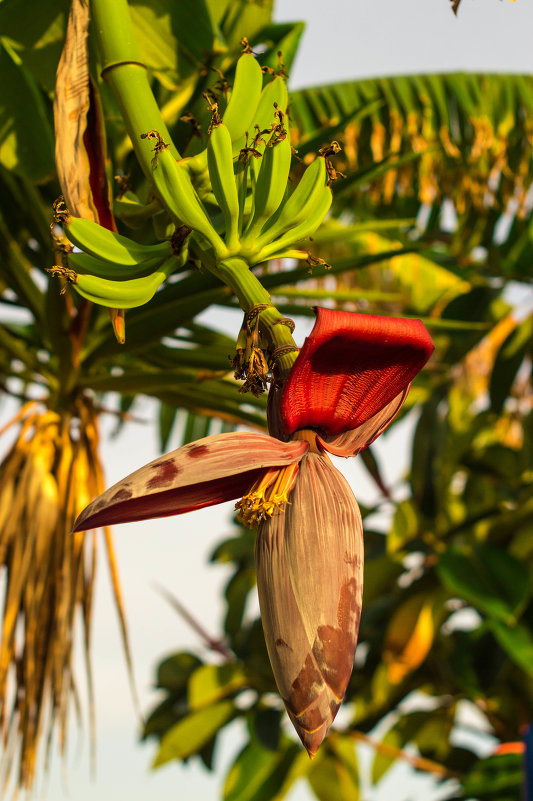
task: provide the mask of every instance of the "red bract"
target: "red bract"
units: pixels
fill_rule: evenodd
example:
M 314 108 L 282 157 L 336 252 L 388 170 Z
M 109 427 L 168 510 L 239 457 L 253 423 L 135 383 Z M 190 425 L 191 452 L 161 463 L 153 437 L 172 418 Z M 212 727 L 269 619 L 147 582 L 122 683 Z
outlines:
M 309 446 L 304 442 L 283 443 L 271 437 L 255 433 L 243 432 L 236 434 L 225 434 L 206 437 L 158 458 L 134 472 L 98 496 L 78 517 L 73 531 L 79 531 L 117 523 L 136 521 L 179 514 L 238 498 L 246 492 L 257 478 L 273 467 L 279 468 L 298 462 Z
M 406 389 L 433 352 L 434 345 L 426 329 L 421 321 L 318 309 L 314 328 L 306 340 L 286 383 L 281 400 L 281 425 L 288 436 L 300 428 L 311 428 L 328 437 L 356 429 L 397 399 L 400 407 Z
M 279 400 L 279 388 L 271 405 L 271 428 L 280 438 L 248 433 L 226 434 L 205 438 L 153 461 L 112 487 L 90 504 L 77 521 L 76 530 L 113 523 L 177 514 L 239 497 L 239 520 L 250 526 L 259 525 L 256 553 L 258 589 L 265 637 L 276 682 L 291 719 L 310 756 L 315 755 L 341 704 L 351 675 L 361 613 L 363 552 L 362 526 L 358 507 L 351 489 L 324 451 L 345 456 L 357 454 L 383 432 L 401 408 L 413 378 L 430 356 L 434 345 L 421 321 L 368 316 L 320 309 L 313 329 L 295 363 Z
M 270 660 L 278 688 L 294 726 L 310 756 L 314 755 L 325 736 L 339 708 L 351 676 L 361 613 L 363 585 L 363 531 L 358 505 L 346 480 L 323 454 L 308 452 L 302 459 L 296 485 L 284 510 L 264 520 L 258 530 L 256 550 L 257 581 L 262 621 Z

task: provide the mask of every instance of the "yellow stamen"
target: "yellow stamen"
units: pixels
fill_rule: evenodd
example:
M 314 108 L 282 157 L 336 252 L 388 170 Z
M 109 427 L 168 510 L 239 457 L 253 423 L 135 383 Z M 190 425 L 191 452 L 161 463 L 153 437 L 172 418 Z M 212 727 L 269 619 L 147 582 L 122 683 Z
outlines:
M 288 502 L 288 497 L 294 486 L 299 468 L 298 462 L 281 468 L 270 468 L 255 482 L 250 491 L 236 504 L 235 509 L 239 510 L 237 518 L 243 525 L 254 528 L 267 517 L 271 517 L 276 510 L 281 510 L 286 502 Z

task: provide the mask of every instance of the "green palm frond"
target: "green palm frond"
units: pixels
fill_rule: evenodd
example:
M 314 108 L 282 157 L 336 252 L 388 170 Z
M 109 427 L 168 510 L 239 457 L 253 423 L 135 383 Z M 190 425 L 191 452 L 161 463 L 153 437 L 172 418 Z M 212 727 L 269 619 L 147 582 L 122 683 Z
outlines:
M 291 94 L 291 115 L 302 143 L 372 101 L 376 106 L 372 114 L 348 126 L 342 137 L 346 167 L 351 171 L 375 164 L 387 156 L 400 157 L 414 152 L 420 154 L 419 164 L 404 166 L 395 181 L 384 175 L 377 184 L 371 199 L 387 204 L 397 195 L 416 198 L 421 202 L 432 202 L 438 197 L 454 196 L 475 204 L 498 204 L 503 209 L 518 188 L 526 194 L 532 179 L 530 159 L 532 129 L 531 114 L 533 107 L 533 76 L 450 73 L 451 74 L 399 76 L 341 83 L 299 91 Z M 414 180 L 410 185 L 407 180 L 408 176 Z M 486 198 L 487 191 L 494 197 Z
M 524 75 L 500 75 L 453 73 L 380 78 L 328 85 L 294 92 L 291 98 L 291 114 L 303 150 L 309 140 L 328 139 L 340 120 L 371 103 L 375 105 L 372 113 L 351 121 L 339 137 L 343 150 L 336 162 L 336 168 L 347 174 L 347 179 L 335 185 L 338 206 L 355 210 L 361 217 L 418 217 L 417 232 L 444 240 L 454 254 L 467 265 L 473 257 L 493 274 L 502 271 L 510 277 L 531 280 L 528 268 L 533 256 L 530 243 L 531 187 L 533 179 L 532 144 L 533 77 Z M 382 163 L 384 170 L 375 171 L 375 163 Z

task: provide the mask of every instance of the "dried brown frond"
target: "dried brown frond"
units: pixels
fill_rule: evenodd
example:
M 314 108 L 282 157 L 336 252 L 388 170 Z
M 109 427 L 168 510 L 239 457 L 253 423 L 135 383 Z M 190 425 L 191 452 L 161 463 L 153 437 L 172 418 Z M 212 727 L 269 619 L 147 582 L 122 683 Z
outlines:
M 16 766 L 18 787 L 30 789 L 34 782 L 39 755 L 39 745 L 44 739 L 47 763 L 53 732 L 57 737 L 60 753 L 65 754 L 71 706 L 79 711 L 78 683 L 73 673 L 74 625 L 80 615 L 83 623 L 89 705 L 92 733 L 94 737 L 92 686 L 89 649 L 97 549 L 96 532 L 72 533 L 73 521 L 91 499 L 103 491 L 104 483 L 98 452 L 99 443 L 96 414 L 90 402 L 83 400 L 75 412 L 44 410 L 36 404 L 27 404 L 11 423 L 21 425 L 17 439 L 0 465 L 0 561 L 6 576 L 0 652 L 0 732 L 3 748 L 1 770 L 4 792 Z M 105 547 L 111 567 L 113 587 L 122 627 L 127 660 L 131 668 L 123 605 L 110 532 L 106 530 Z

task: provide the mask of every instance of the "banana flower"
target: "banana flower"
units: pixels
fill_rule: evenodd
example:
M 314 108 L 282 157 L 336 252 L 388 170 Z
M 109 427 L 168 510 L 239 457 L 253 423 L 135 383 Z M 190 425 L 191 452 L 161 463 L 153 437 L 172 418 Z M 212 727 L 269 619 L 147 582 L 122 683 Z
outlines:
M 242 497 L 236 506 L 242 523 L 258 527 L 256 553 L 258 591 L 265 638 L 275 679 L 292 723 L 310 756 L 315 754 L 341 705 L 351 675 L 361 613 L 363 584 L 363 532 L 360 511 L 350 486 L 326 454 L 354 456 L 369 445 L 385 430 L 402 406 L 411 382 L 433 352 L 433 342 L 421 321 L 318 309 L 314 328 L 304 344 L 282 390 L 272 390 L 268 424 L 273 437 L 249 432 L 228 433 L 206 437 L 150 462 L 100 495 L 80 514 L 74 530 L 177 514 Z

